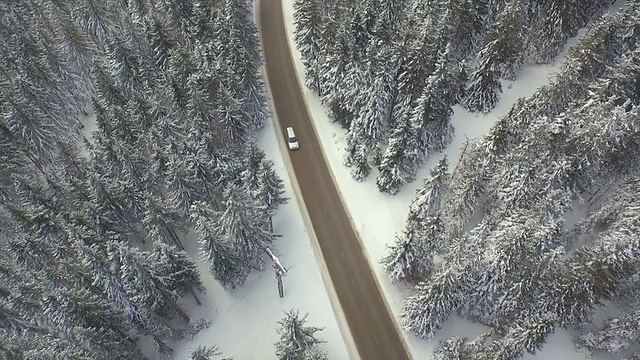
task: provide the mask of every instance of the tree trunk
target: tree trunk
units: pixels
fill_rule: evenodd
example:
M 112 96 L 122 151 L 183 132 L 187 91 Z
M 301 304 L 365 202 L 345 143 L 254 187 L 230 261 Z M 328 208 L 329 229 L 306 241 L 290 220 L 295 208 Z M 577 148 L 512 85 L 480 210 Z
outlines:
M 186 322 L 188 323 L 190 322 L 190 318 L 186 312 L 180 308 L 176 302 L 171 299 L 168 298 L 167 300 L 171 305 Z
M 191 287 L 189 287 L 189 291 L 193 297 L 196 301 L 198 305 L 202 305 L 201 301 L 200 301 L 195 292 Z
M 177 235 L 174 230 L 170 227 L 169 226 L 165 226 L 166 231 L 170 234 L 170 236 L 173 240 L 177 247 L 181 249 L 181 250 L 185 250 L 185 248 L 181 242 L 180 241 Z

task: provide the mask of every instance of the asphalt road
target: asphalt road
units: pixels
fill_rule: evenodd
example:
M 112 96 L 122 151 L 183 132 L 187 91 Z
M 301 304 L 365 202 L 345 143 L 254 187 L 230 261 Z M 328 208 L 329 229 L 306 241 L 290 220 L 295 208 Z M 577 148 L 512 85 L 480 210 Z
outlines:
M 292 125 L 299 140 L 300 150 L 288 152 L 310 219 L 331 278 L 361 360 L 397 360 L 410 359 L 396 326 L 385 304 L 368 262 L 341 200 L 318 141 L 299 86 L 287 39 L 282 10 L 282 0 L 260 0 L 260 23 L 266 62 L 267 74 L 278 120 L 282 129 Z M 280 140 L 285 141 L 284 133 L 280 133 Z

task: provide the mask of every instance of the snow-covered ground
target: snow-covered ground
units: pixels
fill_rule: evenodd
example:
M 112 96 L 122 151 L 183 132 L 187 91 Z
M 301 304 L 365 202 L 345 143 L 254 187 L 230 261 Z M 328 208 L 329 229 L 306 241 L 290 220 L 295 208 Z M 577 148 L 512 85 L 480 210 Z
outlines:
M 377 173 L 375 168 L 365 182 L 359 184 L 350 175 L 350 169 L 342 165 L 346 146 L 344 129 L 331 122 L 317 95 L 309 90 L 305 86 L 301 86 L 318 135 L 335 180 L 362 241 L 366 252 L 392 312 L 397 319 L 401 311 L 402 301 L 409 290 L 390 283 L 379 261 L 387 254 L 386 245 L 394 241 L 395 235 L 402 231 L 412 197 L 423 178 L 442 156 L 446 153 L 452 170 L 458 160 L 465 141 L 483 136 L 501 115 L 505 114 L 519 97 L 527 97 L 533 94 L 537 88 L 548 83 L 563 60 L 567 49 L 578 41 L 584 34 L 584 30 L 565 47 L 565 52 L 559 55 L 554 64 L 524 68 L 515 82 L 503 81 L 503 92 L 496 108 L 487 115 L 469 113 L 459 106 L 455 107 L 452 122 L 455 128 L 455 137 L 452 142 L 442 153 L 432 155 L 419 172 L 416 181 L 402 188 L 398 194 L 393 196 L 379 192 L 375 184 Z M 412 355 L 417 359 L 428 359 L 439 340 L 445 339 L 451 336 L 475 336 L 484 331 L 484 327 L 459 318 L 451 318 L 444 326 L 434 341 L 426 342 L 407 332 L 403 332 Z M 576 350 L 567 330 L 557 330 L 549 339 L 542 351 L 535 355 L 526 355 L 523 359 L 546 359 L 581 360 L 592 359 L 591 354 L 584 350 Z M 293 2 L 289 1 L 284 6 L 285 21 L 299 81 L 304 78 L 304 69 L 293 39 Z M 622 1 L 618 1 L 611 10 L 617 9 Z

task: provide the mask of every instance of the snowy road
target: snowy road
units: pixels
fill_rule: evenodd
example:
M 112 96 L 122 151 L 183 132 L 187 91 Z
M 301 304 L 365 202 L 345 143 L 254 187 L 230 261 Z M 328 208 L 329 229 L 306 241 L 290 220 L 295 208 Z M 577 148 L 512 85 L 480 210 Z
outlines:
M 322 151 L 299 86 L 288 43 L 283 17 L 281 0 L 263 0 L 260 4 L 260 19 L 268 79 L 280 129 L 293 125 L 300 143 L 300 150 L 288 153 L 305 204 L 324 259 L 360 358 L 368 360 L 383 359 L 401 360 L 410 358 L 394 321 L 383 299 L 380 289 L 372 272 L 362 247 L 343 204 Z

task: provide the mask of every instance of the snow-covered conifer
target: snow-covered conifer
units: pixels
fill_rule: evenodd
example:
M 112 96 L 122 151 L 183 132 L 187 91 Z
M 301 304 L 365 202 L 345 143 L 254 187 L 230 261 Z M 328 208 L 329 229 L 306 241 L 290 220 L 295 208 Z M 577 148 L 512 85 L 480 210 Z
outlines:
M 415 135 L 414 130 L 410 125 L 407 116 L 398 120 L 390 137 L 389 144 L 383 155 L 379 167 L 378 165 L 379 173 L 376 184 L 380 191 L 396 194 L 401 186 L 412 181 L 415 177 L 420 161 L 419 151 Z
M 428 77 L 426 83 L 420 95 L 415 101 L 415 105 L 410 113 L 410 121 L 415 130 L 419 148 L 424 155 L 426 155 L 435 150 L 441 150 L 451 141 L 453 134 L 453 129 L 450 123 L 450 118 L 453 112 L 451 108 L 457 97 L 454 81 L 457 79 L 457 75 L 453 73 L 456 70 L 451 65 L 450 53 L 448 49 L 441 53 L 435 65 L 435 69 L 432 75 Z
M 115 86 L 119 88 L 128 99 L 136 92 L 143 90 L 152 86 L 155 75 L 148 65 L 136 50 L 136 45 L 130 43 L 130 39 L 116 35 L 109 35 L 106 43 L 107 45 L 107 59 L 106 66 L 108 67 L 110 76 L 115 80 Z
M 196 173 L 192 169 L 193 164 L 191 161 L 193 155 L 183 150 L 178 150 L 173 153 L 168 153 L 167 172 L 165 175 L 166 187 L 171 198 L 171 202 L 177 205 L 179 209 L 183 214 L 187 214 L 191 205 L 196 199 L 200 197 L 200 191 L 198 191 L 198 179 Z
M 582 1 L 569 1 L 553 0 L 541 4 L 536 10 L 533 18 L 531 22 L 531 42 L 529 45 L 530 60 L 537 63 L 548 63 L 557 55 L 568 39 L 576 35 L 579 29 L 585 26 L 590 19 L 597 11 L 609 6 L 610 2 L 608 0 Z
M 491 58 L 494 63 L 498 64 L 501 77 L 515 81 L 517 71 L 521 68 L 523 59 L 527 27 L 527 10 L 528 2 L 521 0 L 516 0 L 507 4 L 498 17 L 495 23 L 488 32 L 483 41 L 483 48 L 488 48 L 484 53 L 481 49 L 480 53 Z
M 489 346 L 482 351 L 485 358 L 490 358 L 504 360 L 516 360 L 521 358 L 526 353 L 534 354 L 542 348 L 546 341 L 546 337 L 555 331 L 558 321 L 558 317 L 554 314 L 548 314 L 535 315 L 515 323 L 511 326 L 503 337 L 495 341 Z
M 176 46 L 176 41 L 172 33 L 168 28 L 168 24 L 163 17 L 157 14 L 153 14 L 145 19 L 146 36 L 153 53 L 154 64 L 159 70 L 164 71 L 168 70 L 171 51 L 174 46 Z
M 226 60 L 229 67 L 235 74 L 238 81 L 228 85 L 237 87 L 237 97 L 241 102 L 241 112 L 244 119 L 243 123 L 247 132 L 262 128 L 269 115 L 265 85 L 261 77 L 261 71 L 262 61 L 257 29 L 252 17 L 251 2 L 246 0 L 224 0 L 221 15 L 225 20 L 216 22 L 225 27 L 229 37 L 219 36 L 216 40 L 222 42 L 222 57 Z
M 86 289 L 52 289 L 47 290 L 48 294 L 42 296 L 42 313 L 60 333 L 76 341 L 89 352 L 96 354 L 98 359 L 106 359 L 113 356 L 125 358 L 133 358 L 137 353 L 136 348 L 137 342 L 127 334 L 129 328 L 124 326 L 124 320 L 121 313 L 114 308 L 113 304 Z
M 216 280 L 218 280 L 224 288 L 233 287 L 243 284 L 248 275 L 249 270 L 242 262 L 239 256 L 227 239 L 223 238 L 219 232 L 217 221 L 217 214 L 203 202 L 197 202 L 192 205 L 190 216 L 191 221 L 199 235 L 198 240 L 200 251 L 204 260 L 209 263 L 209 270 Z
M 161 242 L 167 244 L 172 244 L 181 248 L 184 248 L 176 231 L 180 231 L 187 234 L 186 219 L 180 211 L 175 205 L 171 204 L 170 200 L 166 200 L 159 198 L 147 193 L 145 201 L 145 211 L 142 219 L 142 223 L 145 228 L 150 239 L 154 242 Z
M 110 242 L 107 246 L 107 252 L 109 257 L 109 261 L 114 272 L 121 277 L 128 296 L 142 306 L 151 311 L 163 314 L 170 312 L 175 312 L 182 317 L 184 321 L 189 322 L 190 318 L 177 302 L 179 295 L 177 291 L 172 285 L 172 274 L 165 274 L 162 264 L 147 261 L 149 254 L 128 246 L 119 242 Z
M 427 244 L 429 241 L 438 242 L 436 239 L 427 239 L 426 237 L 434 234 L 427 234 L 428 231 L 423 232 L 413 228 L 411 229 L 406 229 L 401 236 L 397 237 L 396 241 L 393 245 L 389 246 L 389 255 L 383 258 L 381 262 L 388 273 L 391 281 L 406 281 L 414 283 L 424 280 L 431 270 L 433 266 L 431 250 Z M 442 225 L 438 225 L 439 218 L 435 217 L 430 224 L 424 224 L 437 232 L 438 228 L 442 232 Z
M 147 261 L 158 271 L 159 275 L 169 282 L 166 286 L 180 294 L 190 293 L 194 298 L 199 305 L 200 301 L 195 293 L 205 293 L 206 290 L 201 280 L 200 274 L 193 260 L 189 257 L 187 253 L 172 246 L 164 243 L 154 243 L 154 247 Z
M 322 30 L 323 22 L 321 5 L 318 0 L 298 0 L 294 2 L 294 9 L 295 31 L 294 35 L 297 46 L 300 50 L 305 68 L 305 84 L 312 90 L 318 93 L 320 92 L 320 64 L 322 60 L 321 55 L 323 43 Z
M 371 166 L 369 164 L 369 152 L 365 145 L 356 145 L 352 151 L 348 152 L 347 157 L 345 163 L 352 167 L 351 175 L 355 180 L 359 182 L 364 181 L 369 174 L 371 170 Z
M 464 303 L 463 290 L 468 279 L 463 269 L 455 266 L 440 269 L 428 280 L 417 285 L 415 289 L 415 293 L 407 298 L 404 303 L 401 317 L 404 328 L 410 331 L 417 336 L 424 339 L 432 339 L 437 331 L 448 318 L 452 314 Z
M 490 54 L 494 51 L 493 47 L 497 45 L 497 41 L 486 45 L 478 55 L 477 62 L 475 69 L 470 75 L 470 82 L 465 91 L 464 105 L 470 112 L 477 112 L 488 113 L 494 108 L 498 101 L 498 93 L 503 91 L 500 81 L 500 74 L 498 66 L 495 62 Z
M 453 238 L 459 235 L 464 227 L 468 222 L 474 212 L 474 206 L 480 202 L 481 198 L 484 193 L 488 176 L 485 169 L 477 166 L 483 155 L 477 150 L 477 144 L 470 143 L 465 146 L 466 153 L 461 158 L 453 174 L 450 186 L 442 201 L 443 219 L 445 225 L 448 238 Z
M 223 209 L 219 215 L 217 226 L 219 235 L 226 243 L 230 244 L 237 253 L 242 262 L 243 266 L 259 270 L 262 270 L 264 266 L 264 256 L 265 248 L 270 245 L 276 236 L 270 229 L 270 224 L 268 215 L 264 210 L 264 206 L 251 199 L 249 195 L 242 191 L 240 187 L 231 184 L 224 190 L 223 201 Z
M 136 298 L 130 298 L 136 293 L 132 292 L 131 284 L 127 284 L 126 279 L 120 276 L 120 274 L 112 269 L 118 267 L 117 263 L 111 264 L 107 264 L 108 260 L 104 251 L 98 244 L 90 245 L 86 245 L 84 237 L 90 236 L 90 232 L 85 234 L 86 229 L 81 229 L 70 227 L 64 230 L 66 230 L 70 239 L 72 240 L 79 259 L 89 272 L 93 278 L 94 284 L 102 290 L 109 300 L 113 302 L 118 310 L 122 312 L 130 325 L 144 335 L 151 335 L 164 337 L 171 333 L 171 330 L 163 323 L 154 318 L 148 307 L 150 303 L 144 304 L 140 302 L 144 300 L 152 301 L 144 296 Z M 116 255 L 113 251 L 111 254 Z
M 448 160 L 446 155 L 441 158 L 430 172 L 430 174 L 425 178 L 422 186 L 416 190 L 416 193 L 410 205 L 409 212 L 409 217 L 418 222 L 424 221 L 428 215 L 438 212 L 440 209 L 443 196 L 447 190 L 451 180 L 451 176 L 448 170 Z
M 482 354 L 481 352 L 484 348 L 484 344 L 492 334 L 491 332 L 486 332 L 470 342 L 467 338 L 453 337 L 441 342 L 434 351 L 434 360 L 490 360 L 482 358 Z
M 450 1 L 437 1 L 438 8 L 442 13 L 438 15 L 446 14 L 443 20 L 447 22 L 451 28 L 449 36 L 449 40 L 454 46 L 452 51 L 458 59 L 463 59 L 474 53 L 478 46 L 479 41 L 485 30 L 487 14 L 487 10 L 490 10 L 485 1 L 468 0 Z
M 327 356 L 318 346 L 326 341 L 316 338 L 316 333 L 324 329 L 311 326 L 306 326 L 307 315 L 301 316 L 296 310 L 291 310 L 285 313 L 285 317 L 278 322 L 277 332 L 280 336 L 280 340 L 274 344 L 276 348 L 276 355 L 279 360 L 326 360 Z
M 203 345 L 199 345 L 194 349 L 190 350 L 188 360 L 213 360 L 218 358 L 216 357 L 222 355 L 218 350 L 217 346 L 208 347 Z M 222 360 L 232 360 L 232 358 L 226 358 Z
M 636 305 L 632 309 L 623 313 L 619 316 L 610 318 L 606 320 L 603 326 L 594 331 L 587 332 L 580 337 L 580 343 L 593 350 L 604 350 L 612 354 L 617 354 L 628 349 L 634 344 L 638 342 L 640 335 L 637 328 L 637 321 L 639 314 Z
M 255 198 L 260 205 L 264 206 L 264 211 L 269 215 L 270 230 L 273 231 L 273 216 L 277 208 L 281 205 L 285 204 L 289 199 L 284 196 L 284 186 L 283 182 L 279 177 L 274 168 L 274 163 L 270 160 L 263 160 L 260 166 L 257 185 L 258 187 L 252 196 Z
M 240 175 L 242 179 L 243 186 L 252 194 L 256 192 L 258 188 L 260 169 L 263 161 L 266 161 L 264 151 L 256 144 L 249 144 L 245 154 L 240 155 L 243 159 L 243 168 Z

